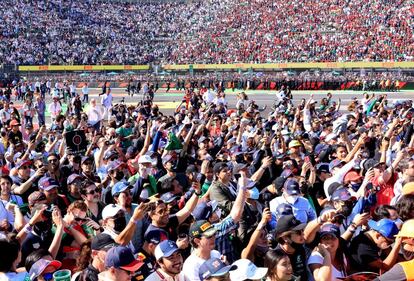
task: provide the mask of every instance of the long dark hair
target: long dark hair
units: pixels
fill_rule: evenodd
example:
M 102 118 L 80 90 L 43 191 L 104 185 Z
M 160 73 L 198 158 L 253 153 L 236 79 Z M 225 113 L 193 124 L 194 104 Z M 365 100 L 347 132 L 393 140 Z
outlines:
M 281 260 L 286 257 L 288 258 L 288 255 L 282 251 L 277 249 L 275 250 L 268 250 L 264 258 L 264 266 L 268 268 L 268 275 L 269 277 L 276 276 L 277 274 L 276 269 L 277 271 L 277 265 L 280 261 Z
M 403 196 L 399 199 L 399 200 L 396 205 L 400 219 L 404 221 L 414 218 L 413 216 L 414 204 L 414 195 L 412 194 L 408 194 Z
M 76 271 L 81 271 L 87 268 L 89 264 L 90 264 L 92 260 L 92 256 L 91 241 L 92 240 L 88 239 L 81 245 L 80 249 L 80 253 L 77 259 L 76 266 Z
M 1 239 L 0 242 L 0 272 L 6 273 L 11 271 L 14 263 L 18 257 L 19 252 L 21 248 L 19 243 L 17 240 L 13 239 Z

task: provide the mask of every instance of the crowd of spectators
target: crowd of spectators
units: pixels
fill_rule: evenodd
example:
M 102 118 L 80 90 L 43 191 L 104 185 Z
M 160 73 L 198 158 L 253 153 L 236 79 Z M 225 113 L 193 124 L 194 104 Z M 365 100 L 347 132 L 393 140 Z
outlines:
M 92 0 L 70 1 L 53 0 L 45 1 L 6 0 L 0 2 L 0 61 L 12 64 L 100 64 L 195 63 L 269 62 L 348 61 L 402 61 L 413 60 L 414 54 L 413 19 L 413 8 L 410 1 L 399 0 L 315 1 L 252 0 L 239 1 L 231 0 L 138 2 L 130 3 Z
M 80 99 L 88 92 L 69 85 L 67 113 L 63 110 L 60 90 L 52 92 L 52 101 L 47 105 L 50 119 L 45 122 L 45 88 L 35 84 L 25 89 L 23 108 L 17 108 L 11 99 L 18 89 L 8 95 L 0 94 L 0 248 L 0 280 L 23 281 L 97 281 L 163 280 L 188 281 L 231 281 L 254 280 L 280 281 L 335 280 L 339 279 L 389 281 L 413 280 L 414 246 L 414 109 L 412 100 L 390 102 L 386 94 L 364 94 L 361 99 L 353 98 L 345 112 L 331 93 L 317 101 L 313 95 L 293 105 L 291 91 L 283 87 L 279 89 L 275 106 L 266 115 L 246 93 L 239 93 L 235 104 L 230 104 L 220 86 L 211 89 L 203 87 L 187 88 L 181 102 L 169 117 L 151 98 L 136 105 L 115 104 L 110 87 L 102 86 L 101 101 Z M 154 87 L 146 82 L 141 90 L 151 92 Z

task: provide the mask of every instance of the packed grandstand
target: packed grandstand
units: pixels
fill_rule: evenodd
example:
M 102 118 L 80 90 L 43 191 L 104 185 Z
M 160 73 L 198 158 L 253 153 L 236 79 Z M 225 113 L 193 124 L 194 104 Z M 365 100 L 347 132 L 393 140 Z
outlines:
M 223 63 L 246 62 L 371 61 L 412 61 L 414 56 L 413 17 L 414 7 L 412 1 L 400 0 L 351 0 L 321 1 L 249 0 L 165 1 L 152 3 L 85 0 L 76 1 L 46 0 L 2 0 L 0 4 L 0 61 L 4 63 L 37 65 L 46 64 L 145 64 L 153 62 L 166 63 Z

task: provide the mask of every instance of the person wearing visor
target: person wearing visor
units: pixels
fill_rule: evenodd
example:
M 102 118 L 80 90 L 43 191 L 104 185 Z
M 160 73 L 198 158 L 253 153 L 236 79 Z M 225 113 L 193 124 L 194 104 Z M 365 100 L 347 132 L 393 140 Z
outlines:
M 179 249 L 174 241 L 169 240 L 165 240 L 159 244 L 155 249 L 155 257 L 157 261 L 158 267 L 152 274 L 145 279 L 147 281 L 185 281 L 184 274 L 182 271 L 183 263 L 183 258 Z
M 238 266 L 236 265 L 226 265 L 221 259 L 217 258 L 211 258 L 203 263 L 200 267 L 199 272 L 199 279 L 197 280 L 204 281 L 231 281 L 230 277 L 230 273 L 238 268 Z
M 184 263 L 183 270 L 186 280 L 199 281 L 204 280 L 200 278 L 201 273 L 200 268 L 203 263 L 211 258 L 215 258 L 220 259 L 221 253 L 215 250 L 215 242 L 216 234 L 217 230 L 208 221 L 204 220 L 200 220 L 193 223 L 190 228 L 189 234 L 190 238 L 190 242 L 193 248 L 191 255 L 186 259 Z
M 396 263 L 401 246 L 401 242 L 402 238 L 400 237 L 395 238 L 395 236 L 398 232 L 398 227 L 392 220 L 386 219 L 382 219 L 376 222 L 372 220 L 367 223 L 371 230 L 358 234 L 351 242 L 349 250 L 351 254 L 351 267 L 355 272 L 368 271 L 378 273 L 386 271 L 390 269 Z M 388 254 L 380 254 L 391 247 L 391 248 Z
M 29 274 L 30 281 L 50 281 L 54 280 L 53 275 L 53 273 L 57 271 L 62 265 L 61 261 L 53 260 L 52 261 L 44 259 L 41 259 L 34 263 L 30 269 Z
M 277 197 L 270 202 L 270 209 L 272 213 L 276 213 L 277 207 L 281 204 L 288 204 L 292 206 L 293 212 L 296 218 L 302 222 L 302 223 L 306 223 L 315 219 L 316 219 L 316 214 L 314 210 L 307 199 L 301 196 L 299 183 L 294 179 L 287 179 L 284 185 L 282 196 Z

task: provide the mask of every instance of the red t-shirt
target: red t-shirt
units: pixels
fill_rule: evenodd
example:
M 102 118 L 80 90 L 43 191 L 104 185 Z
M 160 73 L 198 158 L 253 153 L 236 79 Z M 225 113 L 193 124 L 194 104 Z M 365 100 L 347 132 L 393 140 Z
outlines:
M 391 201 L 391 200 L 394 196 L 394 185 L 395 183 L 398 179 L 398 174 L 394 173 L 387 183 L 385 183 L 379 184 L 378 182 L 379 176 L 373 178 L 372 183 L 376 188 L 376 186 L 380 187 L 380 191 L 377 192 L 377 205 L 389 205 Z

